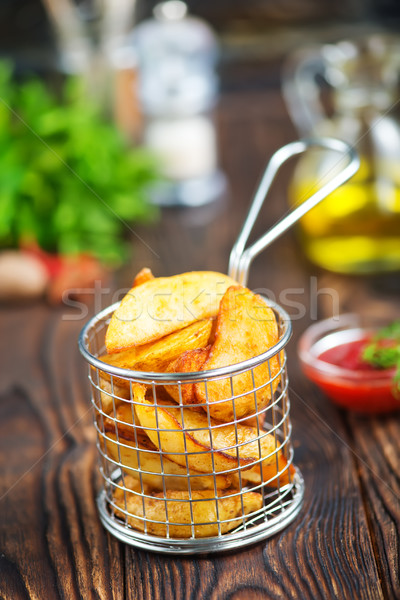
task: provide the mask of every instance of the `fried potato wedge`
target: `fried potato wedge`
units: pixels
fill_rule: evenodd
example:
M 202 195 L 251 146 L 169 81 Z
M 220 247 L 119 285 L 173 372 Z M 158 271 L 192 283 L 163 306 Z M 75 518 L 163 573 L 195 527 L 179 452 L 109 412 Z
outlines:
M 151 342 L 142 346 L 130 348 L 117 353 L 102 355 L 100 359 L 108 364 L 119 367 L 134 370 L 152 372 L 163 372 L 167 370 L 168 366 L 178 358 L 182 353 L 183 348 L 190 350 L 201 348 L 207 344 L 213 327 L 213 320 L 210 318 L 197 321 L 186 327 L 170 334 L 154 342 Z
M 135 401 L 139 401 L 135 408 L 137 418 L 154 445 L 166 453 L 169 459 L 181 465 L 186 467 L 186 458 L 189 468 L 204 473 L 221 472 L 229 469 L 231 474 L 239 466 L 244 469 L 250 468 L 255 461 L 262 459 L 263 480 L 267 481 L 276 474 L 276 453 L 278 456 L 278 468 L 283 470 L 286 460 L 280 449 L 276 447 L 276 442 L 273 435 L 262 433 L 258 442 L 257 428 L 236 424 L 224 425 L 210 418 L 210 429 L 207 416 L 203 413 L 197 413 L 188 408 L 177 408 L 166 405 L 165 401 L 158 400 L 156 407 L 142 394 L 135 394 Z M 158 425 L 159 432 L 156 431 Z
M 245 425 L 248 425 L 257 428 L 257 426 L 261 428 L 262 428 L 266 418 L 266 411 L 262 411 L 258 413 L 258 419 L 256 414 L 250 415 L 248 415 L 250 416 L 241 422 Z
M 149 268 L 145 267 L 144 266 L 137 274 L 134 279 L 132 286 L 132 288 L 136 287 L 153 279 L 154 279 L 154 276 Z
M 151 448 L 154 446 L 141 425 L 137 416 L 134 403 L 130 402 L 122 402 L 116 407 L 115 412 L 109 413 L 108 418 L 104 422 L 105 431 L 117 433 L 128 440 L 135 442 L 139 439 L 142 444 Z M 142 398 L 144 399 L 147 389 L 145 385 L 137 383 L 131 383 L 132 391 L 132 397 L 136 403 Z
M 251 484 L 258 485 L 262 482 L 267 484 L 267 487 L 275 488 L 279 486 L 279 488 L 291 482 L 295 474 L 295 469 L 292 464 L 288 465 L 285 457 L 281 452 L 278 456 L 278 464 L 277 466 L 275 457 L 273 462 L 269 461 L 263 461 L 250 469 L 244 470 L 241 471 L 241 479 L 238 472 L 232 475 L 232 486 L 240 488 L 240 485 L 244 486 Z M 278 480 L 278 471 L 279 473 L 279 483 Z
M 145 397 L 146 387 L 136 383 L 133 387 L 133 395 L 135 404 L 136 431 L 145 432 L 155 447 L 162 451 L 165 456 L 177 464 L 184 468 L 186 474 L 188 468 L 192 471 L 213 474 L 213 458 L 210 452 L 210 435 L 208 430 L 183 432 L 182 427 L 182 417 L 180 408 L 171 407 L 172 400 L 157 399 L 157 407 Z M 118 432 L 121 437 L 134 441 L 134 430 L 132 426 L 132 410 L 130 405 L 121 404 L 116 411 Z M 231 450 L 231 454 L 214 451 L 215 472 L 234 468 L 238 465 L 236 451 Z M 185 428 L 190 430 L 197 427 L 208 428 L 208 421 L 204 413 L 195 413 L 189 409 L 183 409 Z M 250 466 L 255 459 L 249 458 L 244 458 L 240 462 L 241 466 Z M 213 436 L 213 441 L 217 441 L 218 435 L 217 429 Z M 188 454 L 186 464 L 185 451 L 185 443 L 187 452 L 197 454 Z M 109 428 L 113 427 L 115 432 L 114 420 Z M 158 425 L 160 432 L 156 431 Z
M 211 346 L 206 346 L 206 347 L 193 350 L 188 350 L 183 353 L 167 367 L 167 372 L 172 373 L 176 373 L 197 372 L 201 371 L 208 356 Z M 181 384 L 181 397 L 179 393 L 179 385 L 172 385 L 164 386 L 170 396 L 179 404 L 182 399 L 182 404 L 189 405 L 196 405 L 197 401 L 195 393 L 195 383 L 190 383 L 186 384 Z M 201 410 L 201 408 L 197 408 L 193 407 L 193 410 Z
M 118 424 L 118 438 L 116 432 L 116 425 L 112 420 L 106 419 L 104 425 L 107 436 L 103 442 L 104 450 L 109 457 L 122 467 L 127 474 L 136 479 L 140 480 L 140 472 L 143 483 L 150 486 L 154 490 L 163 491 L 165 482 L 165 488 L 175 490 L 188 490 L 190 481 L 190 490 L 216 489 L 227 489 L 231 484 L 231 477 L 226 475 L 216 475 L 214 485 L 214 477 L 204 475 L 193 470 L 188 474 L 187 469 L 173 462 L 161 454 L 146 435 L 136 431 L 136 438 L 133 430 Z M 127 419 L 130 411 L 129 407 L 122 405 L 118 410 L 118 419 Z
M 169 457 L 172 461 L 200 472 L 210 474 L 214 471 L 219 472 L 237 467 L 238 463 L 236 450 L 229 448 L 236 442 L 227 438 L 219 428 L 214 429 L 209 433 L 207 416 L 203 413 L 197 413 L 187 408 L 183 409 L 170 407 L 167 402 L 159 400 L 157 407 L 144 397 L 139 395 L 134 399 L 140 402 L 135 408 L 136 414 L 140 423 L 153 443 Z M 240 455 L 240 466 L 249 466 L 254 462 L 254 458 Z M 234 432 L 233 426 L 230 426 L 230 433 Z M 183 415 L 184 425 L 181 423 Z
M 203 366 L 203 370 L 209 370 L 236 364 L 261 354 L 278 342 L 278 329 L 274 313 L 262 298 L 241 286 L 232 286 L 226 292 L 221 302 L 216 324 L 215 341 Z M 253 369 L 254 383 L 251 369 L 230 378 L 212 380 L 207 383 L 207 395 L 204 383 L 198 382 L 194 388 L 198 402 L 205 404 L 208 394 L 209 412 L 213 418 L 226 422 L 232 421 L 255 412 L 255 397 L 257 402 L 257 411 L 267 405 L 279 382 L 280 365 L 277 355 L 269 360 L 269 368 L 267 362 Z M 264 385 L 275 377 L 273 383 Z M 238 397 L 232 401 L 233 394 Z
M 218 312 L 220 301 L 228 287 L 235 284 L 234 280 L 221 273 L 203 271 L 205 272 L 191 272 L 169 277 L 151 279 L 131 289 L 122 300 L 112 317 L 106 333 L 106 344 L 107 352 L 111 353 L 135 346 L 139 346 L 159 339 L 194 322 L 216 316 Z
M 115 504 L 120 510 L 115 511 L 118 516 L 125 520 L 134 528 L 152 535 L 165 537 L 168 533 L 171 538 L 188 538 L 193 536 L 200 538 L 217 536 L 219 532 L 217 521 L 221 522 L 220 530 L 223 535 L 243 523 L 243 516 L 261 509 L 262 505 L 262 498 L 260 493 L 250 492 L 225 497 L 219 494 L 216 500 L 214 491 L 192 491 L 190 501 L 189 492 L 168 490 L 165 495 L 161 493 L 150 493 L 151 497 L 145 497 L 144 504 L 141 495 L 141 488 L 137 481 L 125 477 L 125 483 L 132 491 L 125 491 L 118 488 L 114 491 L 113 498 Z M 235 490 L 230 490 L 229 494 L 235 494 Z
M 114 377 L 112 386 L 110 375 L 104 372 L 99 370 L 99 374 L 98 379 L 95 367 L 91 367 L 91 375 L 94 387 L 93 388 L 94 399 L 95 405 L 105 413 L 109 414 L 113 409 L 114 405 L 118 406 L 121 401 L 119 398 L 126 399 L 130 399 L 130 391 L 129 382 L 120 378 Z

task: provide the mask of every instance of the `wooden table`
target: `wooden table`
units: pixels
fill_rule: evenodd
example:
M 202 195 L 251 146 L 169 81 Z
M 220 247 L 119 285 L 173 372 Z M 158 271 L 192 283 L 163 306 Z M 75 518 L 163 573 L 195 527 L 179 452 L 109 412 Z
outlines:
M 0 308 L 1 377 L 0 382 L 0 598 L 10 600 L 31 599 L 142 599 L 239 600 L 321 598 L 359 599 L 400 598 L 399 567 L 400 522 L 400 427 L 398 414 L 382 418 L 363 418 L 337 411 L 300 373 L 296 352 L 297 338 L 313 318 L 330 315 L 332 308 L 327 295 L 319 294 L 318 313 L 310 314 L 310 277 L 320 288 L 333 287 L 338 291 L 341 311 L 352 309 L 396 314 L 400 289 L 398 275 L 382 279 L 358 279 L 323 273 L 306 263 L 292 234 L 288 234 L 255 261 L 251 274 L 251 287 L 271 290 L 278 298 L 286 288 L 294 288 L 291 298 L 304 303 L 306 315 L 293 321 L 294 335 L 289 346 L 289 367 L 295 461 L 302 471 L 306 485 L 304 507 L 295 522 L 275 537 L 244 550 L 223 555 L 181 559 L 139 551 L 120 543 L 104 531 L 96 514 L 96 456 L 86 367 L 77 350 L 78 333 L 94 308 L 82 317 L 79 312 L 65 307 L 49 308 L 43 301 L 29 306 Z M 276 86 L 252 90 L 232 90 L 222 95 L 218 121 L 222 165 L 230 183 L 228 200 L 201 209 L 165 210 L 158 226 L 134 230 L 146 243 L 132 235 L 133 259 L 115 281 L 114 289 L 129 286 L 135 272 L 146 264 L 158 275 L 168 275 L 193 269 L 226 270 L 229 253 L 268 155 L 282 144 L 296 138 Z M 286 176 L 275 187 L 258 223 L 258 234 L 267 229 L 286 209 Z M 110 301 L 110 295 L 101 297 L 96 310 Z

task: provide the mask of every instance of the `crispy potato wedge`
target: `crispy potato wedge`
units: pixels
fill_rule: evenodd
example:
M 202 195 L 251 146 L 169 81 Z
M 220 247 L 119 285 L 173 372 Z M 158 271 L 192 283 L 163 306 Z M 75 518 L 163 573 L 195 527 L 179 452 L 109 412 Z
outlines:
M 106 333 L 106 346 L 108 354 L 134 346 L 139 346 L 159 339 L 196 321 L 217 316 L 220 301 L 227 288 L 235 284 L 234 280 L 221 273 L 203 271 L 205 272 L 191 272 L 171 277 L 151 279 L 131 289 L 122 300 L 112 317 Z
M 108 414 L 113 410 L 113 406 L 118 406 L 121 402 L 118 397 L 125 399 L 130 399 L 130 393 L 129 382 L 117 377 L 113 377 L 113 386 L 112 388 L 110 375 L 104 372 L 99 370 L 99 379 L 97 379 L 96 369 L 91 366 L 91 373 L 93 382 L 96 388 L 93 388 L 94 398 L 96 406 L 100 408 L 103 412 Z M 113 399 L 112 394 L 114 394 L 114 404 L 113 404 Z
M 288 466 L 286 459 L 281 452 L 278 455 L 278 469 L 276 463 L 276 458 L 272 463 L 269 461 L 262 461 L 260 470 L 260 463 L 249 469 L 241 471 L 241 486 L 252 484 L 257 486 L 263 482 L 267 483 L 267 487 L 275 488 L 278 487 L 278 471 L 279 473 L 279 486 L 281 487 L 293 481 L 293 478 L 295 474 L 295 469 L 292 464 Z M 232 486 L 240 488 L 240 481 L 239 472 L 232 474 Z
M 115 429 L 115 424 L 111 419 L 106 419 L 104 425 L 107 437 L 103 444 L 106 454 L 123 468 L 124 472 L 140 481 L 139 466 L 143 483 L 150 486 L 153 490 L 164 491 L 163 478 L 166 489 L 189 490 L 189 479 L 187 469 L 175 463 L 163 455 L 161 462 L 161 454 L 146 435 L 137 431 L 135 440 L 134 430 L 118 425 L 118 439 Z M 205 476 L 191 469 L 190 474 L 190 490 L 214 489 L 214 476 Z M 231 484 L 231 477 L 226 475 L 215 475 L 215 484 L 218 489 L 227 489 Z M 131 408 L 121 405 L 118 410 L 118 419 L 127 419 Z M 160 474 L 164 472 L 164 479 Z M 126 416 L 122 413 L 126 412 Z
M 202 370 L 208 370 L 236 364 L 261 354 L 278 342 L 278 329 L 274 313 L 262 298 L 241 286 L 232 286 L 227 290 L 220 304 L 214 341 Z M 269 360 L 270 367 L 265 363 L 253 369 L 254 383 L 250 369 L 236 376 L 226 378 L 207 382 L 207 389 L 210 415 L 214 418 L 226 422 L 242 417 L 255 412 L 255 398 L 258 411 L 268 404 L 279 382 L 278 374 L 280 369 L 278 357 L 276 356 Z M 207 397 L 204 383 L 198 382 L 195 387 L 196 397 L 199 403 L 206 403 Z M 232 401 L 232 386 L 234 395 L 239 397 Z M 274 377 L 273 384 L 264 384 Z M 251 391 L 260 387 L 257 392 Z
M 273 435 L 262 433 L 258 443 L 257 438 L 257 429 L 240 424 L 223 425 L 210 418 L 211 430 L 205 413 L 197 413 L 188 408 L 182 408 L 167 407 L 165 401 L 159 399 L 157 407 L 145 398 L 144 394 L 135 394 L 135 401 L 139 402 L 135 408 L 137 417 L 141 425 L 154 444 L 164 452 L 174 462 L 186 467 L 185 450 L 187 454 L 187 462 L 190 469 L 205 473 L 218 472 L 235 469 L 239 464 L 243 469 L 251 468 L 252 464 L 262 458 L 263 477 L 265 481 L 276 475 L 276 454 L 278 454 L 278 468 L 282 471 L 287 461 L 279 448 L 276 453 L 276 443 Z M 158 424 L 159 434 L 156 430 Z
M 188 492 L 168 490 L 165 497 L 163 493 L 150 493 L 149 488 L 144 491 L 152 497 L 145 497 L 144 504 L 141 495 L 141 487 L 135 479 L 125 478 L 125 483 L 132 491 L 126 491 L 116 488 L 113 495 L 114 504 L 121 509 L 115 511 L 118 516 L 125 520 L 134 528 L 152 535 L 165 537 L 168 533 L 171 538 L 187 538 L 192 537 L 192 532 L 196 538 L 217 536 L 219 532 L 217 521 L 221 521 L 220 531 L 224 534 L 243 523 L 243 514 L 252 513 L 262 508 L 262 498 L 260 493 L 251 492 L 225 497 L 219 494 L 216 500 L 214 491 L 192 491 L 190 501 Z M 236 490 L 229 490 L 229 494 L 234 494 Z
M 130 441 L 136 443 L 137 439 L 144 447 L 152 448 L 153 445 L 144 429 L 140 424 L 139 420 L 136 414 L 135 405 L 130 402 L 122 402 L 116 406 L 115 412 L 110 412 L 108 417 L 104 421 L 104 427 L 106 432 L 113 432 Z M 147 386 L 136 383 L 132 383 L 132 397 L 137 400 L 146 394 Z
M 185 348 L 189 350 L 201 348 L 207 344 L 210 336 L 214 321 L 210 318 L 199 321 L 193 323 L 187 327 L 174 332 L 156 341 L 137 347 L 133 347 L 117 353 L 102 355 L 100 359 L 108 364 L 119 367 L 134 370 L 152 372 L 163 372 L 167 370 L 168 366 L 178 358 L 182 353 L 182 349 Z
M 145 267 L 144 266 L 137 274 L 134 279 L 132 286 L 132 288 L 136 287 L 153 279 L 154 279 L 154 276 L 149 268 Z
M 258 419 L 257 421 L 257 416 L 255 414 L 251 415 L 248 415 L 250 416 L 241 422 L 245 425 L 247 425 L 257 428 L 258 425 L 261 429 L 262 428 L 265 421 L 266 415 L 265 411 L 262 411 L 258 413 Z
M 237 467 L 238 463 L 236 451 L 228 448 L 236 442 L 229 440 L 219 428 L 212 430 L 212 442 L 208 425 L 207 415 L 195 412 L 187 408 L 183 409 L 170 407 L 171 402 L 158 400 L 157 407 L 141 395 L 134 398 L 142 404 L 136 405 L 135 410 L 140 423 L 153 443 L 166 454 L 172 461 L 200 472 L 210 474 L 214 471 L 219 472 Z M 240 466 L 250 466 L 254 461 L 253 457 L 240 456 Z M 184 420 L 184 432 L 182 424 L 182 412 Z M 192 431 L 198 428 L 204 428 L 199 431 Z M 233 425 L 229 429 L 232 434 Z M 213 452 L 211 452 L 211 443 L 213 447 Z M 155 430 L 159 427 L 159 433 Z
M 188 350 L 183 353 L 167 367 L 167 372 L 173 373 L 196 372 L 201 371 L 208 356 L 211 346 L 206 346 L 206 347 L 193 350 Z M 196 405 L 197 401 L 195 393 L 195 383 L 189 383 L 187 384 L 181 384 L 181 397 L 180 397 L 178 385 L 172 385 L 164 386 L 170 396 L 179 404 L 181 398 L 184 405 Z M 193 408 L 193 410 L 201 410 L 201 407 Z

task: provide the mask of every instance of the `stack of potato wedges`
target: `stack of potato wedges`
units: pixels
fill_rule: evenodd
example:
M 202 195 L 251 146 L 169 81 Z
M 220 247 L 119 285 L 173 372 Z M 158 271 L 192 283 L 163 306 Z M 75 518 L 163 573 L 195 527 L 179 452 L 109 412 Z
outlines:
M 115 377 L 102 370 L 97 375 L 96 397 L 101 449 L 107 460 L 121 468 L 122 480 L 115 488 L 112 501 L 115 513 L 134 528 L 152 535 L 177 538 L 210 537 L 226 533 L 244 522 L 245 516 L 261 509 L 263 505 L 262 486 L 283 486 L 291 481 L 295 469 L 287 462 L 275 435 L 267 433 L 262 427 L 265 412 L 279 384 L 283 357 L 276 355 L 252 369 L 240 369 L 230 376 L 201 378 L 203 372 L 238 364 L 261 354 L 276 344 L 279 336 L 275 315 L 264 299 L 223 274 L 212 272 L 191 272 L 171 277 L 154 278 L 149 269 L 143 269 L 135 278 L 132 288 L 123 299 L 112 317 L 106 333 L 106 355 L 99 357 L 107 364 L 135 371 L 165 373 L 162 383 L 145 384 L 128 377 Z M 193 373 L 181 382 L 178 373 Z

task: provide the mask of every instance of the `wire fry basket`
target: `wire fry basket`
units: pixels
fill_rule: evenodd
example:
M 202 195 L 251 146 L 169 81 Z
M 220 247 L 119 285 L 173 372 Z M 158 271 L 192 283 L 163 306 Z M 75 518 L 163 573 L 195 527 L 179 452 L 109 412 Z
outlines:
M 278 342 L 267 351 L 246 361 L 216 369 L 189 373 L 155 373 L 132 371 L 105 363 L 98 358 L 105 353 L 105 333 L 118 303 L 99 313 L 82 330 L 79 342 L 81 352 L 88 363 L 101 475 L 103 484 L 97 499 L 101 522 L 119 540 L 145 550 L 182 554 L 208 553 L 242 547 L 269 537 L 287 526 L 300 511 L 304 492 L 304 483 L 299 469 L 294 467 L 285 347 L 291 335 L 290 317 L 282 307 L 267 300 L 275 315 L 279 334 Z M 244 251 L 247 239 L 272 180 L 282 162 L 314 144 L 349 155 L 351 163 L 307 201 L 316 204 L 357 170 L 357 160 L 346 144 L 333 139 L 292 143 L 276 153 L 268 166 L 242 231 L 232 251 L 229 273 L 245 286 L 250 260 L 294 222 L 293 213 L 284 218 L 275 229 Z M 209 403 L 215 381 L 229 391 L 218 401 L 230 417 L 222 422 L 210 416 Z M 200 386 L 205 403 L 189 407 L 181 400 L 189 386 Z M 237 410 L 244 401 L 247 407 L 244 416 Z
M 250 361 L 226 368 L 191 374 L 158 374 L 136 373 L 107 365 L 95 358 L 105 352 L 104 336 L 116 304 L 101 313 L 88 324 L 82 334 L 86 357 L 91 365 L 89 371 L 98 449 L 101 461 L 100 470 L 105 485 L 98 498 L 101 519 L 106 528 L 121 540 L 144 549 L 179 553 L 210 552 L 245 545 L 273 534 L 283 528 L 300 510 L 303 488 L 301 474 L 292 468 L 293 452 L 290 440 L 291 432 L 285 346 L 291 335 L 290 319 L 282 308 L 273 305 L 279 325 L 280 339 L 276 347 Z M 254 370 L 261 367 L 271 374 L 260 386 L 247 389 L 245 394 L 255 396 L 253 415 L 226 423 L 215 421 L 203 412 L 194 423 L 185 421 L 188 408 L 165 398 L 170 386 L 176 386 L 180 395 L 184 386 L 198 383 L 207 387 L 210 381 L 227 379 L 233 392 L 237 375 L 247 371 L 254 382 Z M 143 407 L 135 398 L 134 389 L 137 384 L 147 384 L 149 406 L 154 407 L 153 426 L 146 430 L 146 436 L 158 437 L 155 445 L 143 442 L 143 427 L 139 424 L 135 411 Z M 267 407 L 257 410 L 256 394 L 263 391 L 273 398 Z M 169 411 L 176 411 L 167 423 L 170 428 L 159 428 Z M 278 371 L 272 375 L 271 359 L 278 360 Z M 179 505 L 183 520 L 178 519 L 173 504 Z M 234 392 L 229 400 L 234 411 L 237 398 Z M 221 444 L 220 437 L 229 429 L 230 436 Z M 252 508 L 250 490 L 258 504 Z M 157 498 L 149 492 L 149 487 L 158 490 Z M 252 457 L 251 469 L 247 468 L 247 455 Z M 202 465 L 202 472 L 193 468 L 200 460 Z M 160 435 L 171 438 L 163 444 Z M 204 512 L 208 517 L 207 521 L 201 520 Z M 169 452 L 174 443 L 177 451 Z M 134 515 L 130 511 L 131 506 L 135 507 Z M 168 452 L 159 449 L 168 446 Z

